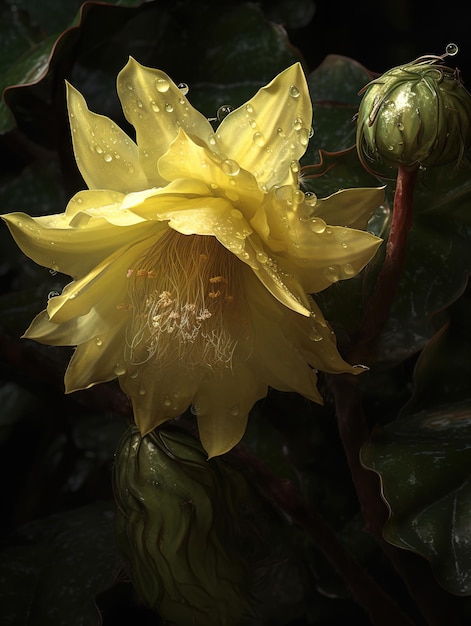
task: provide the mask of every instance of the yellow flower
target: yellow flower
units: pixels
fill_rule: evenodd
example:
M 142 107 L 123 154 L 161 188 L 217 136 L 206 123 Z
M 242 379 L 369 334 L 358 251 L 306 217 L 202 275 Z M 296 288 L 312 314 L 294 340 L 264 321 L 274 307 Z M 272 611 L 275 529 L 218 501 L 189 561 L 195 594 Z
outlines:
M 132 58 L 118 76 L 117 89 L 127 119 L 136 129 L 136 143 L 108 118 L 89 111 L 82 95 L 67 84 L 67 96 L 74 151 L 79 169 L 89 189 L 76 193 L 63 214 L 33 218 L 19 212 L 3 216 L 20 248 L 37 263 L 71 276 L 74 280 L 33 321 L 24 336 L 47 344 L 77 346 L 64 378 L 67 393 L 116 378 L 132 400 L 135 420 L 142 434 L 183 413 L 191 404 L 197 417 L 201 441 L 210 456 L 223 454 L 242 438 L 251 406 L 267 394 L 268 387 L 295 392 L 320 403 L 316 372 L 359 372 L 340 357 L 333 333 L 310 295 L 361 271 L 377 250 L 381 240 L 361 230 L 384 196 L 381 189 L 346 189 L 320 201 L 300 190 L 298 180 L 299 161 L 309 140 L 312 112 L 306 81 L 300 63 L 290 66 L 242 106 L 229 114 L 215 130 L 204 116 L 192 107 L 183 93 L 164 72 L 142 66 Z

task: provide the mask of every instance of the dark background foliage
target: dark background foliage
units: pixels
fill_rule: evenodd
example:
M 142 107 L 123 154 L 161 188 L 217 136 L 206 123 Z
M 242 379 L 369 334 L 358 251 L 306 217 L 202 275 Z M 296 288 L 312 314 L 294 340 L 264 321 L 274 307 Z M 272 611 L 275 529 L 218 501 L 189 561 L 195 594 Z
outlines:
M 425 172 L 417 196 L 415 224 L 403 280 L 383 340 L 380 362 L 363 380 L 361 391 L 371 433 L 362 450 L 362 462 L 382 476 L 384 494 L 393 513 L 388 521 L 376 473 L 369 472 L 379 514 L 363 517 L 336 421 L 335 396 L 327 379 L 321 379 L 325 407 L 314 406 L 293 394 L 271 393 L 254 408 L 244 443 L 268 473 L 258 469 L 253 457 L 248 461 L 263 501 L 273 502 L 273 492 L 290 478 L 301 496 L 286 492 L 263 521 L 259 532 L 275 538 L 266 558 L 282 563 L 265 590 L 264 603 L 270 610 L 257 624 L 334 626 L 349 621 L 364 624 L 466 625 L 471 620 L 469 528 L 470 303 L 467 282 L 470 269 L 469 169 Z M 73 161 L 65 112 L 63 82 L 66 77 L 85 93 L 92 109 L 124 123 L 114 89 L 116 75 L 129 54 L 190 84 L 192 100 L 208 116 L 227 101 L 236 107 L 293 60 L 303 59 L 314 101 L 315 135 L 303 164 L 316 164 L 316 177 L 309 183 L 320 196 L 342 187 L 380 184 L 362 169 L 352 149 L 355 131 L 352 119 L 359 102 L 357 92 L 371 76 L 424 54 L 442 54 L 449 41 L 460 47 L 456 62 L 466 83 L 471 82 L 471 51 L 467 5 L 401 0 L 350 2 L 291 0 L 250 2 L 215 0 L 97 3 L 76 1 L 0 0 L 0 83 L 4 97 L 0 110 L 0 212 L 20 210 L 35 216 L 62 211 L 70 195 L 84 186 Z M 38 267 L 20 253 L 2 225 L 0 263 L 0 462 L 2 513 L 0 520 L 0 626 L 158 624 L 160 618 L 138 602 L 114 543 L 111 527 L 114 508 L 111 480 L 116 446 L 131 417 L 128 403 L 114 383 L 64 397 L 62 379 L 71 350 L 45 347 L 18 338 L 52 292 L 60 292 L 68 278 Z M 343 345 L 358 321 L 359 283 L 350 281 L 326 291 L 319 300 Z M 371 578 L 366 579 L 347 567 L 351 556 Z M 378 212 L 371 228 L 380 233 L 385 216 Z M 370 614 L 384 603 L 382 622 Z M 402 618 L 396 618 L 388 602 L 400 607 Z M 391 204 L 395 186 L 389 184 L 386 197 Z M 340 567 L 336 550 L 349 557 Z M 273 28 L 271 23 L 282 24 L 288 36 Z M 319 164 L 319 149 L 330 151 Z M 191 414 L 182 419 L 191 428 Z

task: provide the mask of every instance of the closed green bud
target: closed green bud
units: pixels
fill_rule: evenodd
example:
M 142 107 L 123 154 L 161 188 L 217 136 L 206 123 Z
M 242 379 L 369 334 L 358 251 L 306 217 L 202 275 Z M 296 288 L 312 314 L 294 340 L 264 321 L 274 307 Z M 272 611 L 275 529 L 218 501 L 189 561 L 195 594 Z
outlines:
M 241 531 L 245 523 L 242 517 L 251 509 L 249 485 L 238 471 L 221 458 L 209 459 L 198 441 L 182 432 L 158 429 L 142 437 L 136 427 L 131 426 L 122 438 L 116 454 L 114 472 L 114 491 L 118 508 L 115 518 L 115 534 L 118 547 L 129 564 L 134 585 L 143 603 L 156 611 L 164 618 L 179 626 L 236 626 L 249 611 L 248 588 L 250 579 L 246 557 L 247 542 Z
M 445 165 L 462 159 L 471 142 L 471 96 L 462 83 L 457 69 L 452 69 L 440 63 L 444 57 L 456 55 L 457 47 L 453 44 L 448 44 L 447 55 L 422 57 L 410 63 L 396 67 L 366 85 L 360 106 L 357 123 L 357 150 L 362 163 L 371 170 L 371 163 L 378 159 L 391 166 L 424 167 Z

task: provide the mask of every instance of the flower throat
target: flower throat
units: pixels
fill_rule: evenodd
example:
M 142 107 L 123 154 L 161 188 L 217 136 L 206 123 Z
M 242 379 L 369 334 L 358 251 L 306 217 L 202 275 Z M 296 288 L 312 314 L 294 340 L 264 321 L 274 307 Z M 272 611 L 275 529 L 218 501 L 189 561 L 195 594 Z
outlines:
M 246 310 L 246 300 L 242 284 L 240 261 L 229 252 L 212 236 L 184 235 L 169 229 L 135 266 L 128 270 L 129 291 L 133 314 L 132 324 L 127 339 L 130 362 L 136 365 L 152 360 L 158 365 L 177 361 L 187 366 L 205 366 L 211 369 L 230 367 L 236 346 L 249 335 L 249 317 Z

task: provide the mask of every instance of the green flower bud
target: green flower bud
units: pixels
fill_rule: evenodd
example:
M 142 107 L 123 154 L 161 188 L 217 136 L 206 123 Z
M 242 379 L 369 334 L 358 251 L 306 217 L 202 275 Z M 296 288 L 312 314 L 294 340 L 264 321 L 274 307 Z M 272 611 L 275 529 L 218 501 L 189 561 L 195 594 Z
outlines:
M 248 589 L 250 579 L 247 558 L 247 533 L 243 534 L 244 515 L 253 515 L 249 485 L 238 471 L 221 458 L 209 459 L 198 441 L 182 432 L 158 429 L 143 437 L 135 426 L 131 426 L 121 440 L 116 455 L 114 473 L 114 490 L 118 508 L 115 518 L 115 533 L 117 545 L 129 564 L 133 581 L 142 601 L 164 618 L 180 626 L 235 626 L 249 610 Z
M 422 57 L 412 62 L 392 69 L 366 85 L 358 113 L 356 145 L 360 160 L 371 171 L 369 164 L 378 159 L 391 166 L 439 166 L 461 160 L 471 141 L 471 95 L 465 88 L 460 78 L 458 69 L 452 69 L 439 63 L 444 57 L 456 55 L 457 47 L 453 44 L 449 44 L 446 55 Z

